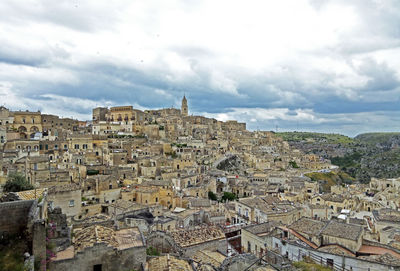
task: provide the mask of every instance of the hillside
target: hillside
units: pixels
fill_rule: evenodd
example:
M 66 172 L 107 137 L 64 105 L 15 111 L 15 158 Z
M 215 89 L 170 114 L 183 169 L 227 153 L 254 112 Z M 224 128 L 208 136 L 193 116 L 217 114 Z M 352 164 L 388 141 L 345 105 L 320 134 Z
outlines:
M 386 178 L 400 177 L 400 133 L 371 133 L 361 134 L 353 138 L 336 134 L 309 133 L 295 132 L 290 132 L 286 133 L 276 133 L 288 142 L 291 146 L 301 150 L 306 153 L 312 153 L 331 160 L 332 164 L 337 165 L 345 172 L 360 182 L 366 183 L 370 181 L 371 177 Z
M 321 142 L 329 144 L 347 144 L 354 143 L 355 140 L 349 137 L 339 134 L 314 133 L 310 132 L 280 132 L 275 134 L 280 137 L 281 137 L 286 141 L 305 141 L 310 143 Z
M 331 186 L 339 184 L 350 184 L 352 183 L 356 180 L 347 174 L 347 173 L 339 171 L 340 172 L 335 172 L 331 171 L 333 172 L 318 172 L 306 173 L 305 176 L 309 177 L 312 181 L 317 182 L 319 182 L 322 192 L 330 192 L 331 188 Z

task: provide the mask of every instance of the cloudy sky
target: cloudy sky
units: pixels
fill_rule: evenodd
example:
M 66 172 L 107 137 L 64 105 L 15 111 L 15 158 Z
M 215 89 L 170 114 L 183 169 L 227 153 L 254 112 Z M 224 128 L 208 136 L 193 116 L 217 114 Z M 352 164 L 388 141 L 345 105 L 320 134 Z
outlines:
M 0 4 L 0 102 L 13 110 L 34 110 L 82 119 L 91 119 L 91 109 L 97 106 L 132 105 L 139 109 L 171 107 L 179 107 L 184 92 L 188 98 L 190 113 L 204 115 L 222 120 L 235 119 L 248 122 L 248 129 L 317 131 L 341 133 L 352 136 L 368 131 L 400 131 L 400 2 L 396 0 L 241 0 L 117 0 L 2 0 Z

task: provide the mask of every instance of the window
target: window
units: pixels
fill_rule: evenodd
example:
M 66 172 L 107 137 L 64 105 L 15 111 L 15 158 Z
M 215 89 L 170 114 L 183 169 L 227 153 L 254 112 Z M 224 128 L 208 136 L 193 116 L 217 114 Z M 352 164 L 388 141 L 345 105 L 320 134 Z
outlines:
M 83 149 L 88 149 L 88 145 L 87 144 L 83 144 Z
M 79 144 L 75 144 L 74 147 L 75 149 L 79 149 Z
M 48 144 L 45 145 L 45 150 L 48 150 Z
M 67 150 L 68 148 L 68 147 L 65 143 L 64 145 L 64 150 Z
M 74 200 L 70 200 L 69 203 L 69 207 L 74 207 Z
M 58 150 L 58 145 L 56 143 L 54 146 L 55 151 L 56 150 Z
M 247 252 L 251 253 L 251 245 L 250 241 L 248 241 L 247 248 Z

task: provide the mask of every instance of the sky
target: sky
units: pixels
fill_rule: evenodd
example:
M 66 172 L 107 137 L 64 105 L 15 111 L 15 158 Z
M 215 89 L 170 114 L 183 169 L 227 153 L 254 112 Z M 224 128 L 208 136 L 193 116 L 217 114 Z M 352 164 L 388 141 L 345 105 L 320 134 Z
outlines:
M 179 108 L 183 94 L 187 96 L 190 114 L 203 115 L 225 121 L 235 119 L 246 123 L 249 130 L 310 131 L 345 134 L 351 136 L 367 132 L 400 131 L 400 2 L 396 0 L 209 0 L 198 1 L 194 0 L 95 0 L 89 1 L 67 0 L 2 0 L 0 4 L 0 103 L 12 110 L 30 110 L 90 121 L 92 109 L 99 106 L 133 105 L 137 109 Z

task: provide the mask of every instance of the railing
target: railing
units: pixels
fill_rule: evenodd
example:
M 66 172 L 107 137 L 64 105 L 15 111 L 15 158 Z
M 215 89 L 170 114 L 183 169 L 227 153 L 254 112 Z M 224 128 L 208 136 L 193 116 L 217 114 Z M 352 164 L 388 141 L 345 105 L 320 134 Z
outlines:
M 334 262 L 335 261 L 330 262 L 328 261 L 329 259 L 316 254 L 311 252 L 306 253 L 306 254 L 300 251 L 300 257 L 299 261 L 303 260 L 304 258 L 308 258 L 315 262 L 315 263 L 331 268 L 335 271 L 350 271 L 350 269 L 346 268 L 343 266 Z

